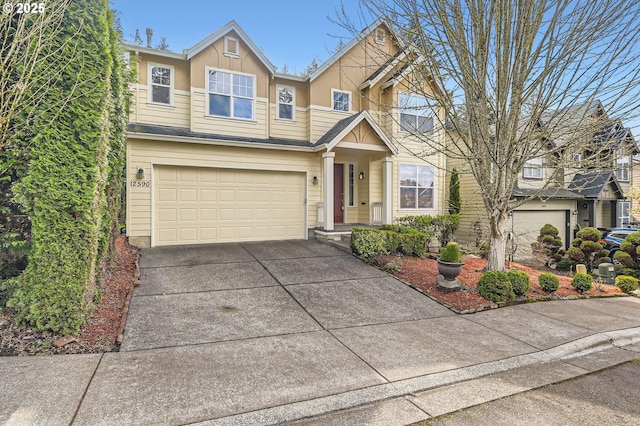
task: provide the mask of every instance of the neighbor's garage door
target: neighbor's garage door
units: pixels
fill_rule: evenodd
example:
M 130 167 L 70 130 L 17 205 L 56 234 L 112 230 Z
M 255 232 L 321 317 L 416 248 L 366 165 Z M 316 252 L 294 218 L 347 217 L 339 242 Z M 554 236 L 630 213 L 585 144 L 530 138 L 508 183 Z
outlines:
M 535 241 L 540 233 L 540 229 L 546 224 L 551 224 L 559 229 L 559 235 L 564 245 L 566 241 L 566 210 L 560 210 L 543 211 L 525 210 L 520 211 L 515 210 L 513 217 L 513 227 L 516 238 L 517 250 L 514 259 L 517 260 L 531 259 L 532 255 L 531 243 Z
M 256 171 L 167 166 L 154 166 L 154 245 L 165 245 L 286 239 L 300 239 L 305 237 L 305 180 L 303 174 L 290 172 Z

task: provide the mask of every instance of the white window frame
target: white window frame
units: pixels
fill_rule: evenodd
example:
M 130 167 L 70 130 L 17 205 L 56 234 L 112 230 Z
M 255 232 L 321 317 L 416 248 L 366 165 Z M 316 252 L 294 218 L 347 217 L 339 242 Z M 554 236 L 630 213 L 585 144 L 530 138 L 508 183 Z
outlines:
M 580 152 L 576 152 L 572 154 L 572 161 L 574 168 L 582 168 L 582 153 Z
M 256 111 L 257 76 L 253 74 L 242 73 L 228 70 L 209 67 L 205 67 L 205 85 L 206 97 L 205 108 L 206 106 L 205 115 L 208 117 L 223 118 L 236 120 L 255 121 Z M 211 72 L 216 72 L 225 73 L 230 75 L 230 93 L 228 94 L 215 92 L 210 91 L 209 78 Z M 217 94 L 230 97 L 230 116 L 210 114 L 210 94 Z M 234 75 L 249 77 L 253 78 L 253 85 L 252 89 L 253 93 L 253 97 L 251 98 L 233 94 L 233 79 Z M 238 98 L 245 99 L 252 99 L 252 115 L 250 118 L 242 117 L 236 117 L 233 115 L 234 107 L 234 99 Z
M 414 133 L 433 134 L 435 131 L 435 121 L 431 110 L 427 105 L 427 98 L 424 96 L 416 93 L 408 92 L 398 92 L 398 128 L 399 132 L 409 134 Z M 421 132 L 417 126 L 415 129 L 408 129 L 403 126 L 402 115 L 416 117 L 416 126 L 418 123 L 418 118 L 431 119 L 431 129 L 426 131 Z M 411 105 L 409 110 L 403 103 L 401 99 L 405 96 L 413 98 L 417 101 L 423 100 L 425 105 L 422 107 L 416 103 L 416 105 Z
M 434 210 L 436 207 L 436 170 L 434 166 L 423 164 L 400 163 L 398 167 L 398 206 L 399 210 L 407 211 L 428 210 Z M 433 177 L 432 186 L 423 189 L 429 189 L 432 191 L 431 198 L 431 207 L 419 207 L 419 189 L 420 189 L 418 177 L 420 173 L 420 168 L 424 168 L 431 169 L 431 173 Z M 407 166 L 416 167 L 416 186 L 402 185 L 401 170 L 403 166 Z M 416 190 L 415 197 L 415 203 L 414 207 L 402 207 L 402 188 L 411 188 Z
M 155 105 L 166 106 L 174 106 L 174 91 L 175 73 L 175 69 L 173 66 L 164 64 L 150 62 L 148 65 L 148 74 L 147 78 L 148 88 L 148 103 Z M 156 84 L 153 83 L 152 75 L 152 71 L 154 67 L 169 69 L 170 71 L 170 85 Z M 153 100 L 153 86 L 165 87 L 169 87 L 169 103 L 161 102 Z
M 237 38 L 229 36 L 225 36 L 224 39 L 224 50 L 223 52 L 225 56 L 227 56 L 235 58 L 239 58 L 240 54 L 240 46 L 239 41 Z M 229 50 L 229 42 L 233 42 L 237 50 L 233 51 Z
M 352 94 L 352 93 L 353 92 L 336 89 L 331 89 L 331 108 L 333 111 L 344 112 L 351 112 Z M 340 94 L 344 94 L 348 96 L 347 106 L 347 110 L 336 109 L 335 106 L 335 95 L 339 93 Z
M 523 178 L 528 179 L 543 180 L 543 161 L 542 157 L 536 157 L 526 161 L 523 170 Z
M 356 207 L 357 203 L 356 190 L 357 175 L 356 174 L 356 167 L 354 163 L 349 163 L 347 167 L 347 207 Z
M 631 205 L 630 201 L 619 201 L 618 204 L 618 210 L 619 214 L 618 218 L 620 226 L 620 227 L 624 227 L 629 225 L 631 220 Z M 623 206 L 624 204 L 626 207 L 626 215 L 624 215 L 625 209 Z
M 629 155 L 618 155 L 616 159 L 616 167 L 615 174 L 618 181 L 623 182 L 630 182 L 630 159 Z
M 374 34 L 374 38 L 376 43 L 381 45 L 385 45 L 386 41 L 386 33 L 384 29 L 382 28 L 377 28 Z
M 295 121 L 296 115 L 295 109 L 296 101 L 296 94 L 295 87 L 286 85 L 276 85 L 276 116 L 278 120 L 289 121 Z M 291 90 L 292 96 L 291 107 L 291 118 L 281 117 L 280 114 L 280 104 L 281 106 L 280 97 L 280 89 L 286 89 Z M 290 104 L 282 103 L 284 105 L 288 105 Z

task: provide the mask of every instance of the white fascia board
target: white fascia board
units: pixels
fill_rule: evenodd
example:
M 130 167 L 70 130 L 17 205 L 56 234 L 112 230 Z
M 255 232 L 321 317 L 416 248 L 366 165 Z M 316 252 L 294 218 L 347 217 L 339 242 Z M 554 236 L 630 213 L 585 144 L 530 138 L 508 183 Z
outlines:
M 131 52 L 143 53 L 152 55 L 174 59 L 185 60 L 186 56 L 183 54 L 169 51 L 165 50 L 156 49 L 135 45 L 128 44 L 124 44 L 125 49 Z

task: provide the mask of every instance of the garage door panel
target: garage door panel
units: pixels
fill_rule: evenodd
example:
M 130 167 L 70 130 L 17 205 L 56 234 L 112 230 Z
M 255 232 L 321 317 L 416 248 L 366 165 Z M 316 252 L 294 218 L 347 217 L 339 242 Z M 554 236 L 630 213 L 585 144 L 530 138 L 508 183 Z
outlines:
M 538 211 L 534 210 L 524 210 L 520 211 L 516 210 L 513 216 L 513 227 L 516 237 L 517 249 L 514 258 L 516 260 L 532 259 L 532 251 L 531 244 L 536 241 L 541 229 L 544 225 L 549 223 L 558 228 L 560 237 L 564 244 L 566 240 L 566 210 L 554 210 L 548 211 L 542 210 Z
M 305 179 L 302 173 L 213 169 L 164 166 L 154 168 L 156 201 L 154 207 L 155 223 L 154 227 L 155 245 L 183 244 L 201 242 L 222 242 L 276 239 L 304 238 L 305 211 L 304 198 Z

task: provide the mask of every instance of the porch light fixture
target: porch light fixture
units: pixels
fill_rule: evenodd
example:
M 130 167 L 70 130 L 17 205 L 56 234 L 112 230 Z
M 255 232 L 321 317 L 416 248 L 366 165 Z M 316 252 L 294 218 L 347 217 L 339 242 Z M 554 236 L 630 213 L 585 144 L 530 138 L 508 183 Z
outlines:
M 359 174 L 359 179 L 362 180 L 364 179 L 365 175 L 365 174 L 362 170 Z
M 145 176 L 144 174 L 144 170 L 143 168 L 139 168 L 136 175 L 137 180 L 143 180 Z
M 583 203 L 583 209 L 587 209 L 588 207 L 589 206 L 585 203 L 584 205 Z
M 576 210 L 575 210 L 571 213 L 575 216 L 578 215 L 578 211 Z
M 318 178 L 317 176 L 313 176 L 312 181 L 313 185 L 317 185 L 318 183 Z

